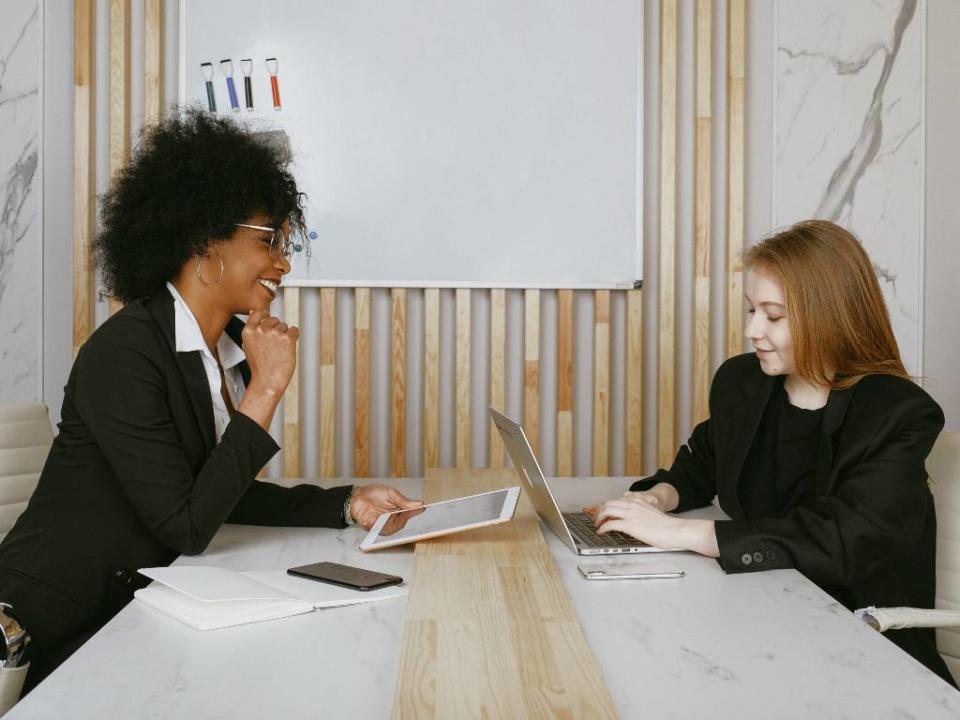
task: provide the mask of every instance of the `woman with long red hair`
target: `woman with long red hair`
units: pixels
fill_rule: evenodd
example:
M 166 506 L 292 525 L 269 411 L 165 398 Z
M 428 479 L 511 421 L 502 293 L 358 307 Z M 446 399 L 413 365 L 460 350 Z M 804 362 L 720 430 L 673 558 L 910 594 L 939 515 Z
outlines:
M 753 247 L 745 254 L 745 288 L 749 314 L 745 331 L 755 351 L 728 359 L 717 371 L 710 392 L 710 418 L 696 426 L 688 442 L 681 447 L 672 466 L 632 485 L 627 495 L 592 508 L 599 531 L 622 531 L 656 547 L 688 549 L 717 559 L 728 574 L 795 567 L 850 609 L 871 606 L 933 607 L 935 589 L 936 519 L 924 464 L 945 420 L 939 405 L 910 378 L 903 365 L 872 263 L 855 236 L 832 222 L 813 220 L 796 224 Z M 885 635 L 951 684 L 953 680 L 936 649 L 933 629 L 890 631 Z M 729 521 L 677 518 L 671 513 L 708 505 L 716 495 Z

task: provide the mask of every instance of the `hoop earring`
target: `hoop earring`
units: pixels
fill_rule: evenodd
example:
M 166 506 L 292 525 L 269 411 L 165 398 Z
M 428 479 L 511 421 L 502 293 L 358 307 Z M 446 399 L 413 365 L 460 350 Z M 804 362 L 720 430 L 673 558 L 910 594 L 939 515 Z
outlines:
M 224 264 L 221 256 L 216 252 L 216 256 L 219 262 L 219 274 L 217 280 L 213 282 L 206 282 L 202 276 L 202 264 L 204 257 L 198 258 L 196 273 L 198 279 L 201 284 L 208 287 L 218 284 L 222 279 L 224 272 Z

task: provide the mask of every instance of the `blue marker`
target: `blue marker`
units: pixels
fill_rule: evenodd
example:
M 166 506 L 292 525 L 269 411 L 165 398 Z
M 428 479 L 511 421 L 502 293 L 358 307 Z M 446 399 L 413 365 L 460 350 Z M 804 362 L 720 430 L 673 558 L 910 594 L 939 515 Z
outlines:
M 232 60 L 225 59 L 220 62 L 221 69 L 226 77 L 228 92 L 232 110 L 236 112 L 240 109 L 233 77 L 233 69 Z

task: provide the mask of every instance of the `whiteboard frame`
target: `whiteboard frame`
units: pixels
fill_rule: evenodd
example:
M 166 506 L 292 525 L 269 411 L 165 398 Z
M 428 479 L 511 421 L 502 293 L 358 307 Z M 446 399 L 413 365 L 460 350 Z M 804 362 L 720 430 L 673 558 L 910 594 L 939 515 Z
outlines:
M 575 289 L 584 290 L 607 289 L 621 290 L 640 289 L 643 284 L 642 267 L 643 263 L 644 157 L 644 80 L 646 72 L 644 61 L 644 29 L 646 21 L 645 2 L 637 0 L 639 16 L 637 31 L 637 67 L 641 69 L 637 77 L 637 110 L 635 179 L 636 195 L 634 262 L 633 274 L 635 279 L 631 284 L 620 281 L 578 282 L 574 281 L 545 283 L 506 283 L 467 281 L 460 280 L 419 282 L 415 281 L 382 281 L 309 278 L 292 278 L 284 280 L 283 285 L 287 287 L 399 288 L 530 289 Z M 181 107 L 186 101 L 186 10 L 187 0 L 179 0 L 178 17 L 178 78 L 177 101 Z

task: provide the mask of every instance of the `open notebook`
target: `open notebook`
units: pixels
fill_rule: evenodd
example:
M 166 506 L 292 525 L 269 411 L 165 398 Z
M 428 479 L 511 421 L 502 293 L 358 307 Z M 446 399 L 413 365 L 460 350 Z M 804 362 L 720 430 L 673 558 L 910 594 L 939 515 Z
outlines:
M 155 581 L 134 593 L 138 600 L 199 630 L 208 630 L 298 615 L 317 609 L 364 603 L 403 596 L 409 591 L 405 585 L 364 592 L 291 576 L 282 571 L 256 572 L 240 572 L 218 567 L 193 566 L 141 568 L 140 573 Z

